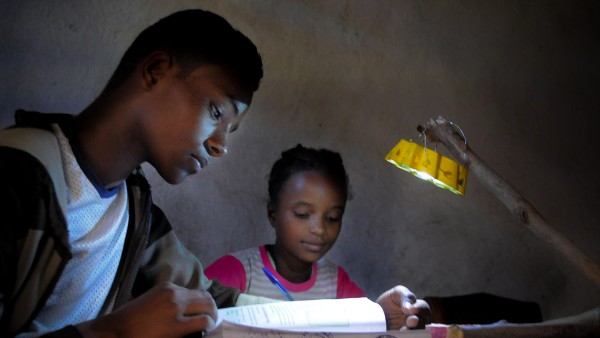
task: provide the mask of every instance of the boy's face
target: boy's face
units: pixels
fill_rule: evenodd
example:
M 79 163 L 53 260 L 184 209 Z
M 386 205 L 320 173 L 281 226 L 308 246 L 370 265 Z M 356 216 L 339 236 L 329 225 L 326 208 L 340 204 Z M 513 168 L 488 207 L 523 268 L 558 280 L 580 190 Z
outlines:
M 197 68 L 184 77 L 177 72 L 164 72 L 148 92 L 152 97 L 146 105 L 151 114 L 146 114 L 143 127 L 147 150 L 149 156 L 148 161 L 168 183 L 175 184 L 180 182 L 187 176 L 198 172 L 209 164 L 211 158 L 223 156 L 227 153 L 227 138 L 229 133 L 237 129 L 252 99 L 252 92 L 243 90 L 223 68 L 213 65 L 205 65 Z
M 276 209 L 269 211 L 269 219 L 276 233 L 277 258 L 285 260 L 287 266 L 293 268 L 312 263 L 320 259 L 329 251 L 336 241 L 341 229 L 344 210 L 346 202 L 338 186 L 334 184 L 319 172 L 302 172 L 294 175 L 286 182 L 281 193 Z

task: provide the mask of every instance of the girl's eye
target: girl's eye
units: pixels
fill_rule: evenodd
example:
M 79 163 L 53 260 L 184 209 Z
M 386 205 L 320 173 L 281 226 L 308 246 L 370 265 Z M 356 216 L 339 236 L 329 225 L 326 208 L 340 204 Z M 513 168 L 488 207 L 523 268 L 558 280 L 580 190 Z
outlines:
M 222 113 L 221 111 L 216 105 L 212 104 L 210 106 L 210 113 L 212 118 L 216 120 L 218 120 L 222 117 Z
M 304 213 L 296 212 L 294 214 L 297 218 L 304 219 L 308 219 L 310 215 L 308 213 Z
M 343 216 L 343 212 L 342 214 L 338 214 L 336 213 L 334 214 L 328 215 L 326 216 L 326 220 L 331 223 L 337 223 L 341 222 Z

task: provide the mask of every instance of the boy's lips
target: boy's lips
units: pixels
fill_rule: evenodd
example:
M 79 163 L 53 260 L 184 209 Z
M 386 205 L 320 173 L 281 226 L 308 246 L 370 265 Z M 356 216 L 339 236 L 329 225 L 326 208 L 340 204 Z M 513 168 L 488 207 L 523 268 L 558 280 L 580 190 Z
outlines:
M 203 168 L 207 166 L 208 165 L 208 161 L 202 157 L 197 155 L 193 153 L 192 152 L 191 157 L 193 157 L 199 163 L 201 168 Z

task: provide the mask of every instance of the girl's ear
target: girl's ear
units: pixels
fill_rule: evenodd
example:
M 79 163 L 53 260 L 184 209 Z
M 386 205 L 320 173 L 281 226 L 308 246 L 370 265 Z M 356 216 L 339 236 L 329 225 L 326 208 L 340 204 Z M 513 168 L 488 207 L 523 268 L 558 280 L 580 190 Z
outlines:
M 143 61 L 142 66 L 142 77 L 143 87 L 147 90 L 151 89 L 161 80 L 166 76 L 175 71 L 173 62 L 172 58 L 169 54 L 165 52 L 158 51 L 151 54 Z
M 270 202 L 267 205 L 267 215 L 270 223 L 274 228 L 275 216 L 275 209 Z

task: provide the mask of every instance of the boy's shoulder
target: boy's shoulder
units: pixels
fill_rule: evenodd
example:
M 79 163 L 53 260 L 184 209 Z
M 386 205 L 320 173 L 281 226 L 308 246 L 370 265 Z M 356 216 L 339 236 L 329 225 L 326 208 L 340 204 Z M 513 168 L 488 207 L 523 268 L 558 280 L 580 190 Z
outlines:
M 66 214 L 67 199 L 66 190 L 66 184 L 64 176 L 62 161 L 59 144 L 55 134 L 49 130 L 36 127 L 27 127 L 15 126 L 0 131 L 0 147 L 6 147 L 16 149 L 27 153 L 39 161 L 44 166 L 54 185 L 54 189 L 63 213 Z

